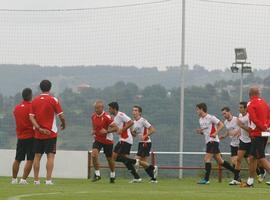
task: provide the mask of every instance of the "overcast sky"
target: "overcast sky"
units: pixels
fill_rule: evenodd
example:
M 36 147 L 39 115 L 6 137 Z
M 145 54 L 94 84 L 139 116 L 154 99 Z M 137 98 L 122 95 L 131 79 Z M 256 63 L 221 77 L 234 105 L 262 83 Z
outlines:
M 96 1 L 92 0 L 0 0 L 0 9 L 60 9 L 93 8 L 85 11 L 60 11 L 36 12 L 0 11 L 0 63 L 34 64 L 47 65 L 99 65 L 103 64 L 136 66 L 141 67 L 151 67 L 155 66 L 162 70 L 169 66 L 180 66 L 181 48 L 181 0 L 172 0 L 158 3 L 116 8 L 107 8 L 111 6 L 120 6 L 138 3 L 160 2 L 160 0 L 102 0 Z M 199 64 L 211 69 L 223 69 L 230 66 L 234 60 L 234 47 L 246 47 L 249 60 L 254 68 L 270 68 L 270 6 L 262 6 L 262 4 L 270 4 L 268 0 L 232 0 L 232 2 L 255 4 L 259 5 L 246 5 L 222 4 L 197 0 L 187 0 L 186 11 L 186 63 L 191 66 Z

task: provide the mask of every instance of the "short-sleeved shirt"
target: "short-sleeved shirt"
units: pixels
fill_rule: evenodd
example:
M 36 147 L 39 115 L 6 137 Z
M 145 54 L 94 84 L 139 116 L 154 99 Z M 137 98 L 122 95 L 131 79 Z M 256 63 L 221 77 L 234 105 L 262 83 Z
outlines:
M 237 117 L 233 116 L 231 120 L 230 121 L 226 119 L 224 122 L 225 127 L 227 131 L 235 131 L 240 130 L 240 128 L 237 123 L 237 119 L 238 121 Z M 237 136 L 230 136 L 229 134 L 230 139 L 231 137 L 231 141 L 230 145 L 234 147 L 238 147 L 239 145 L 239 137 Z
M 247 132 L 246 130 L 241 128 L 241 134 L 239 138 L 242 142 L 246 143 L 250 143 L 251 142 L 251 138 L 249 136 L 248 130 Z M 249 126 L 249 116 L 248 112 L 246 115 L 243 116 L 240 112 L 239 116 L 239 120 L 247 127 Z
M 29 114 L 31 109 L 31 102 L 27 101 L 22 101 L 22 102 L 14 107 L 13 114 L 15 119 L 16 125 L 16 134 L 18 139 L 29 139 L 34 137 L 34 131 L 33 126 L 29 118 Z
M 139 118 L 141 119 L 135 120 L 134 119 L 133 130 L 136 134 L 137 135 L 139 136 L 140 140 L 140 142 L 151 142 L 151 140 L 149 136 L 144 140 L 142 140 L 142 136 L 146 135 L 148 131 L 148 130 L 151 126 L 151 125 L 147 120 L 142 117 Z
M 114 121 L 118 128 L 121 129 L 125 126 L 127 122 L 131 121 L 131 118 L 126 115 L 125 113 L 118 111 L 117 115 L 114 117 Z M 130 144 L 133 144 L 133 137 L 131 133 L 130 129 L 128 129 L 124 131 L 119 135 L 119 140 L 122 141 L 126 142 Z
M 219 138 L 217 134 L 215 138 L 211 137 L 211 133 L 212 134 L 216 131 L 216 127 L 220 120 L 214 116 L 209 114 L 205 115 L 207 116 L 201 117 L 200 117 L 199 121 L 200 127 L 202 130 L 203 134 L 205 137 L 205 143 L 212 142 L 212 141 L 217 142 L 219 142 Z
M 36 97 L 32 102 L 32 108 L 30 114 L 31 115 L 35 116 L 35 118 L 40 127 L 51 131 L 50 135 L 41 134 L 36 128 L 35 131 L 35 138 L 38 139 L 47 139 L 56 138 L 57 136 L 57 130 L 58 132 L 56 121 L 56 116 L 61 114 L 64 112 L 63 111 L 59 102 L 58 99 L 48 93 L 42 93 L 42 94 Z
M 95 134 L 94 136 L 95 140 L 101 143 L 106 144 L 113 144 L 113 134 L 111 133 L 109 133 L 105 135 L 104 134 L 100 135 L 99 132 L 100 130 L 104 129 L 108 130 L 108 128 L 113 122 L 113 120 L 109 114 L 105 112 L 101 113 L 103 114 L 98 115 L 95 113 L 92 114 L 91 119 L 94 132 L 95 130 Z

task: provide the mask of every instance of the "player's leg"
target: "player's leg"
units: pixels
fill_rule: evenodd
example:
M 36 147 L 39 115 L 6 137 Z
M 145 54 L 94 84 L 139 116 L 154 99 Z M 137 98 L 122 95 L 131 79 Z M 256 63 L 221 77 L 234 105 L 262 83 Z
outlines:
M 16 153 L 15 159 L 12 166 L 12 179 L 11 183 L 13 184 L 17 184 L 18 183 L 17 176 L 18 174 L 21 161 L 25 159 L 25 155 L 23 147 L 22 140 L 19 139 L 17 142 Z
M 23 175 L 20 181 L 20 184 L 27 184 L 26 178 L 27 179 L 32 169 L 34 157 L 35 153 L 34 155 L 34 139 L 27 139 L 25 145 L 26 152 L 27 158 L 27 160 L 25 164 L 24 169 Z
M 95 170 L 93 179 L 92 180 L 93 182 L 97 181 L 101 179 L 100 169 L 99 158 L 99 153 L 102 148 L 102 144 L 100 142 L 96 141 L 93 143 L 91 156 L 92 158 L 92 162 Z
M 204 157 L 205 169 L 205 174 L 204 178 L 200 181 L 199 180 L 198 184 L 208 184 L 209 182 L 210 175 L 212 166 L 211 162 L 213 155 L 212 153 L 206 153 Z
M 239 182 L 241 181 L 240 174 L 241 167 L 242 161 L 246 153 L 246 151 L 244 150 L 239 149 L 237 153 L 237 158 L 236 163 L 234 176 L 234 180 Z
M 222 159 L 221 155 L 222 154 L 218 153 L 216 155 L 215 153 L 215 158 L 218 164 L 222 166 L 227 169 L 233 173 L 235 172 L 234 167 L 228 162 Z
M 37 139 L 35 139 L 34 144 L 34 150 L 35 154 L 33 163 L 34 177 L 34 184 L 40 184 L 39 176 L 40 166 L 40 161 L 42 156 L 44 152 L 44 141 Z
M 54 139 L 49 139 L 45 141 L 45 152 L 47 155 L 46 172 L 47 170 L 46 177 L 46 184 L 49 185 L 53 184 L 52 179 L 52 172 L 53 172 L 55 156 L 56 152 L 56 148 L 57 138 L 52 138 Z
M 107 145 L 103 145 L 104 154 L 105 154 L 108 164 L 108 165 L 110 169 L 110 183 L 114 183 L 115 181 L 115 160 L 112 156 L 113 152 L 112 153 L 113 149 L 113 144 L 105 144 Z
M 43 155 L 39 153 L 35 153 L 34 161 L 33 162 L 34 178 L 34 183 L 36 184 L 40 184 L 39 178 L 40 162 L 42 156 Z

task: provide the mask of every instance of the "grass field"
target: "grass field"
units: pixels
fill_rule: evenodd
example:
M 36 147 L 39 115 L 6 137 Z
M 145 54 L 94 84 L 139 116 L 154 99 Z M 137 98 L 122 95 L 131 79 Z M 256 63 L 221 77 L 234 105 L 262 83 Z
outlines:
M 88 180 L 78 179 L 55 179 L 55 185 L 48 186 L 44 184 L 38 185 L 33 185 L 31 180 L 31 184 L 27 185 L 10 185 L 10 178 L 2 177 L 0 179 L 0 199 L 3 200 L 70 200 L 139 200 L 208 200 L 229 200 L 227 199 L 252 200 L 257 199 L 262 200 L 270 198 L 270 187 L 263 183 L 261 184 L 256 184 L 254 188 L 241 188 L 238 186 L 228 186 L 228 180 L 223 181 L 223 183 L 218 183 L 215 179 L 208 185 L 197 185 L 196 183 L 197 179 L 185 179 L 181 180 L 175 179 L 162 179 L 156 184 L 148 183 L 145 179 L 143 183 L 129 184 L 127 179 L 118 179 L 115 184 L 109 184 L 107 179 L 103 179 L 99 182 L 93 183 Z

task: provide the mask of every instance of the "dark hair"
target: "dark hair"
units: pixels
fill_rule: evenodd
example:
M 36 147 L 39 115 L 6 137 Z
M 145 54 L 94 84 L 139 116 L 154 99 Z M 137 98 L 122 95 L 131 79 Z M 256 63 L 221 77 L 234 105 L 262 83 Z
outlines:
M 112 108 L 117 110 L 118 111 L 119 110 L 119 106 L 117 102 L 112 102 L 107 105 Z
M 52 85 L 50 81 L 48 80 L 42 80 L 40 83 L 40 88 L 42 92 L 49 92 L 51 88 Z
M 244 108 L 247 108 L 247 102 L 243 101 L 238 104 L 243 105 Z
M 23 88 L 22 95 L 23 100 L 27 101 L 31 101 L 32 97 L 32 90 L 29 88 L 25 88 L 24 90 Z
M 205 112 L 207 112 L 207 105 L 204 103 L 200 103 L 195 106 L 200 109 L 201 109 Z
M 142 107 L 136 105 L 134 106 L 133 107 L 133 108 L 137 108 L 140 113 L 142 113 Z
M 228 107 L 224 107 L 220 110 L 223 111 L 230 112 L 230 108 Z

